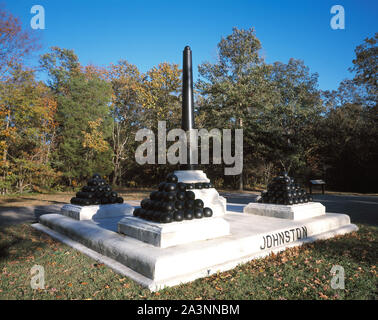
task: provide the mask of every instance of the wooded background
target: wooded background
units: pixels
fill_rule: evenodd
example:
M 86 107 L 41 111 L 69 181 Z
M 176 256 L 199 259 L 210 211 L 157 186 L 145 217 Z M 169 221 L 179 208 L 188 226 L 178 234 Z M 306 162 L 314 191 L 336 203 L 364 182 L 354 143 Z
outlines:
M 77 188 L 95 172 L 105 175 L 114 186 L 141 187 L 155 186 L 168 173 L 179 167 L 170 165 L 138 165 L 135 160 L 135 150 L 141 142 L 135 142 L 135 133 L 143 127 L 157 131 L 158 121 L 167 120 L 167 130 L 181 127 L 181 71 L 179 65 L 163 62 L 144 73 L 125 59 L 103 68 L 92 65 L 83 66 L 74 51 L 53 46 L 40 56 L 40 63 L 32 68 L 24 63 L 32 53 L 41 50 L 39 43 L 28 31 L 22 29 L 20 21 L 10 13 L 0 9 L 0 194 L 17 192 L 62 190 Z M 378 192 L 378 134 L 377 89 L 378 33 L 368 36 L 355 50 L 355 58 L 350 64 L 351 78 L 343 80 L 336 91 L 323 91 L 318 89 L 318 75 L 310 71 L 303 61 L 292 58 L 287 63 L 281 62 L 267 64 L 261 54 L 262 45 L 252 28 L 246 30 L 234 28 L 231 34 L 223 37 L 218 44 L 218 60 L 214 63 L 204 62 L 198 67 L 199 78 L 195 85 L 195 120 L 197 128 L 244 129 L 244 163 L 242 176 L 224 176 L 224 166 L 212 164 L 202 167 L 218 188 L 247 188 L 264 187 L 273 176 L 285 171 L 303 183 L 315 178 L 324 178 L 329 188 L 341 191 Z M 36 80 L 36 72 L 47 74 L 47 82 Z

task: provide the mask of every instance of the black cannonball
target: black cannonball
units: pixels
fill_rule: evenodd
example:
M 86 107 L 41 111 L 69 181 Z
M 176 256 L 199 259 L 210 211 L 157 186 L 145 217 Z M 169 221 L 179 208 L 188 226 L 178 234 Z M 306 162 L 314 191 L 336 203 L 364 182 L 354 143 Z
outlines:
M 288 205 L 293 205 L 294 204 L 293 199 L 289 198 L 291 199 L 288 199 Z
M 164 204 L 164 212 L 170 212 L 174 210 L 175 206 L 175 204 L 171 202 L 168 202 Z
M 294 204 L 298 204 L 299 202 L 298 198 L 296 196 L 293 200 Z
M 101 204 L 109 204 L 110 202 L 108 198 L 107 197 L 103 197 L 102 199 L 101 197 Z
M 97 173 L 95 173 L 94 175 L 93 173 L 92 179 L 101 179 L 101 175 Z
M 209 187 L 209 183 L 203 183 L 202 186 L 203 184 L 203 188 L 208 189 Z
M 176 200 L 176 192 L 166 192 L 165 195 L 164 199 L 166 200 L 164 201 L 168 201 L 168 202 Z
M 172 183 L 166 183 L 165 186 L 165 191 L 168 192 L 176 191 L 176 184 Z
M 177 189 L 180 191 L 185 192 L 186 190 L 186 184 L 181 182 L 180 181 L 177 185 Z
M 203 187 L 202 183 L 195 183 L 195 189 L 202 189 Z
M 115 197 L 110 197 L 109 200 L 111 204 L 113 204 L 117 202 L 117 198 Z
M 111 192 L 112 190 L 110 186 L 108 185 L 104 185 L 103 187 L 105 192 Z
M 184 213 L 184 219 L 187 220 L 192 220 L 194 217 L 194 213 L 193 209 L 186 209 Z
M 117 203 L 123 203 L 123 198 L 121 197 L 117 197 L 116 200 Z
M 156 211 L 160 211 L 161 207 L 161 205 L 160 201 L 157 201 L 155 200 L 152 205 L 152 209 Z
M 195 193 L 192 191 L 186 191 L 185 196 L 186 194 L 186 199 L 193 200 L 195 199 Z
M 111 193 L 111 197 L 113 197 L 117 198 L 118 196 L 117 192 L 112 191 Z
M 140 204 L 143 209 L 146 209 L 147 208 L 146 205 L 149 200 L 149 199 L 146 198 L 142 200 Z
M 99 182 L 97 179 L 91 179 L 89 180 L 88 181 L 88 186 L 95 186 L 93 187 L 98 186 Z
M 183 221 L 184 217 L 184 211 L 182 210 L 178 210 L 174 212 L 173 216 L 175 221 Z
M 197 208 L 202 208 L 204 207 L 204 203 L 201 199 L 197 199 L 193 202 L 195 202 L 194 206 Z
M 154 191 L 150 193 L 149 198 L 152 200 L 157 200 L 157 195 L 158 191 Z
M 138 217 L 140 216 L 141 212 L 141 210 L 144 210 L 141 208 L 136 208 L 135 210 L 134 208 L 133 215 L 133 216 Z
M 177 199 L 182 201 L 185 200 L 186 196 L 185 191 L 179 191 L 181 192 L 177 192 L 176 197 Z
M 306 203 L 308 202 L 308 198 L 307 195 L 305 195 L 301 198 L 303 198 L 303 202 Z
M 175 203 L 175 208 L 178 210 L 183 210 L 185 207 L 185 202 L 183 201 L 177 200 Z
M 207 184 L 209 185 L 209 188 L 214 188 L 214 186 L 211 182 Z
M 170 174 L 168 174 L 166 178 L 166 181 L 170 183 L 177 183 L 178 181 L 178 177 L 172 173 Z
M 72 197 L 74 198 L 71 198 L 70 203 L 72 204 L 76 204 L 74 205 L 78 204 L 77 198 L 76 197 Z
M 147 210 L 146 210 L 142 208 L 140 208 L 141 210 L 139 212 L 139 217 L 144 219 L 146 215 Z
M 92 203 L 91 199 L 83 199 L 82 204 L 86 206 L 89 205 L 93 204 Z
M 162 213 L 160 216 L 160 222 L 163 223 L 168 223 L 172 222 L 173 218 L 173 214 L 171 213 L 165 212 L 167 213 Z
M 160 191 L 164 191 L 165 187 L 165 182 L 161 182 L 158 187 L 159 192 Z
M 211 217 L 213 214 L 213 212 L 211 208 L 207 207 L 206 207 L 204 208 L 203 209 L 203 216 L 206 217 Z
M 313 201 L 313 197 L 311 195 L 307 195 L 308 201 L 308 202 L 312 202 Z
M 195 208 L 194 211 L 194 218 L 199 219 L 203 217 L 203 209 L 201 208 Z
M 164 200 L 164 192 L 160 191 L 157 191 L 155 195 L 155 200 L 160 201 Z
M 194 200 L 190 199 L 187 199 L 185 202 L 185 207 L 189 209 L 193 209 L 194 208 L 194 204 L 195 204 Z
M 161 215 L 163 214 L 162 212 L 158 211 L 153 211 L 153 213 L 151 217 L 151 220 L 156 222 L 160 222 Z
M 186 190 L 194 189 L 195 187 L 196 186 L 192 183 L 186 183 Z

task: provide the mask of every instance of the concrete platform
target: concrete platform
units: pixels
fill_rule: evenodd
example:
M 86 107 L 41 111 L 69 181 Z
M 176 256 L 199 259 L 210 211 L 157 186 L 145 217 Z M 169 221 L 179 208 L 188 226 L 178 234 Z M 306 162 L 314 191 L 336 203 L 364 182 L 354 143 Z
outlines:
M 288 205 L 267 204 L 252 202 L 245 206 L 243 211 L 244 213 L 277 218 L 283 219 L 298 220 L 302 220 L 318 216 L 325 215 L 325 207 L 321 204 L 317 202 L 311 202 L 302 204 Z
M 118 224 L 118 232 L 160 248 L 165 248 L 202 240 L 206 240 L 228 235 L 230 232 L 230 227 L 228 222 L 221 218 L 217 217 L 204 218 L 168 223 L 167 224 L 148 221 L 137 217 L 124 217 Z
M 280 219 L 255 215 L 251 215 L 235 212 L 228 212 L 223 218 L 230 224 L 230 235 L 213 239 L 188 243 L 166 248 L 160 248 L 115 232 L 119 218 L 111 218 L 97 221 L 87 220 L 81 221 L 72 219 L 59 214 L 53 214 L 41 216 L 40 223 L 33 226 L 70 245 L 78 247 L 85 253 L 108 265 L 116 271 L 125 275 L 153 291 L 158 290 L 166 286 L 171 286 L 195 280 L 195 279 L 233 268 L 239 264 L 280 251 L 290 247 L 351 232 L 358 229 L 350 220 L 347 215 L 330 213 L 320 216 L 298 221 Z
M 128 204 L 124 203 L 122 204 L 113 204 L 97 205 L 81 206 L 77 205 L 69 204 L 64 205 L 61 209 L 61 214 L 72 218 L 78 220 L 88 220 L 105 219 L 113 217 L 125 216 L 129 216 L 133 214 L 134 207 Z

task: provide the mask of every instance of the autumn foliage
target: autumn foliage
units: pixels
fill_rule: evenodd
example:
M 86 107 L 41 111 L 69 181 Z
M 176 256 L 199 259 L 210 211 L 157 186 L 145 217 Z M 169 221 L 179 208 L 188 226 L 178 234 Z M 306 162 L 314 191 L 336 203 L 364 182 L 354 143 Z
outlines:
M 181 70 L 176 63 L 163 62 L 143 73 L 134 65 L 126 60 L 121 60 L 106 67 L 91 65 L 83 66 L 73 50 L 55 47 L 46 50 L 40 56 L 39 64 L 33 68 L 26 68 L 26 59 L 40 48 L 39 43 L 29 31 L 22 29 L 19 19 L 0 7 L 0 193 L 39 191 L 79 187 L 95 171 L 110 178 L 112 185 L 137 186 L 154 186 L 173 168 L 168 165 L 138 165 L 135 161 L 135 133 L 142 128 L 148 128 L 156 132 L 159 119 L 167 121 L 167 130 L 180 127 L 181 108 Z M 377 34 L 356 48 L 356 58 L 351 69 L 357 75 L 353 79 L 343 81 L 337 91 L 322 91 L 318 89 L 318 75 L 310 71 L 303 61 L 291 58 L 287 63 L 277 62 L 268 65 L 261 54 L 262 45 L 252 28 L 246 30 L 234 28 L 231 35 L 222 38 L 218 45 L 218 59 L 213 63 L 206 62 L 199 66 L 199 78 L 195 86 L 196 126 L 200 128 L 242 128 L 244 132 L 244 173 L 237 177 L 223 175 L 223 165 L 208 164 L 205 171 L 218 187 L 249 187 L 264 186 L 272 176 L 284 170 L 303 184 L 311 178 L 325 178 L 329 187 L 351 191 L 376 191 L 377 171 L 377 56 Z M 42 72 L 46 81 L 38 81 L 38 72 Z

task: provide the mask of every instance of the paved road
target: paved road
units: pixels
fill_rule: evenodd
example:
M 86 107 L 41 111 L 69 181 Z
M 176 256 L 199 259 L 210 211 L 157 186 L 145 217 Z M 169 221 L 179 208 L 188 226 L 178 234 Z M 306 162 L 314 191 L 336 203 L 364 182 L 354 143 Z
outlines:
M 352 223 L 363 223 L 378 226 L 378 196 L 355 196 L 333 195 L 318 195 L 314 195 L 314 200 L 324 204 L 327 212 L 340 213 L 348 214 L 351 218 Z M 4 226 L 14 224 L 28 222 L 36 222 L 41 214 L 58 213 L 62 205 L 56 204 L 55 205 L 43 206 L 17 207 L 0 207 L 0 226 Z M 250 202 L 254 202 L 257 196 L 252 194 L 220 193 L 227 198 L 227 202 L 228 210 L 242 211 L 244 205 Z M 138 201 L 128 201 L 126 202 L 132 205 L 138 205 Z

